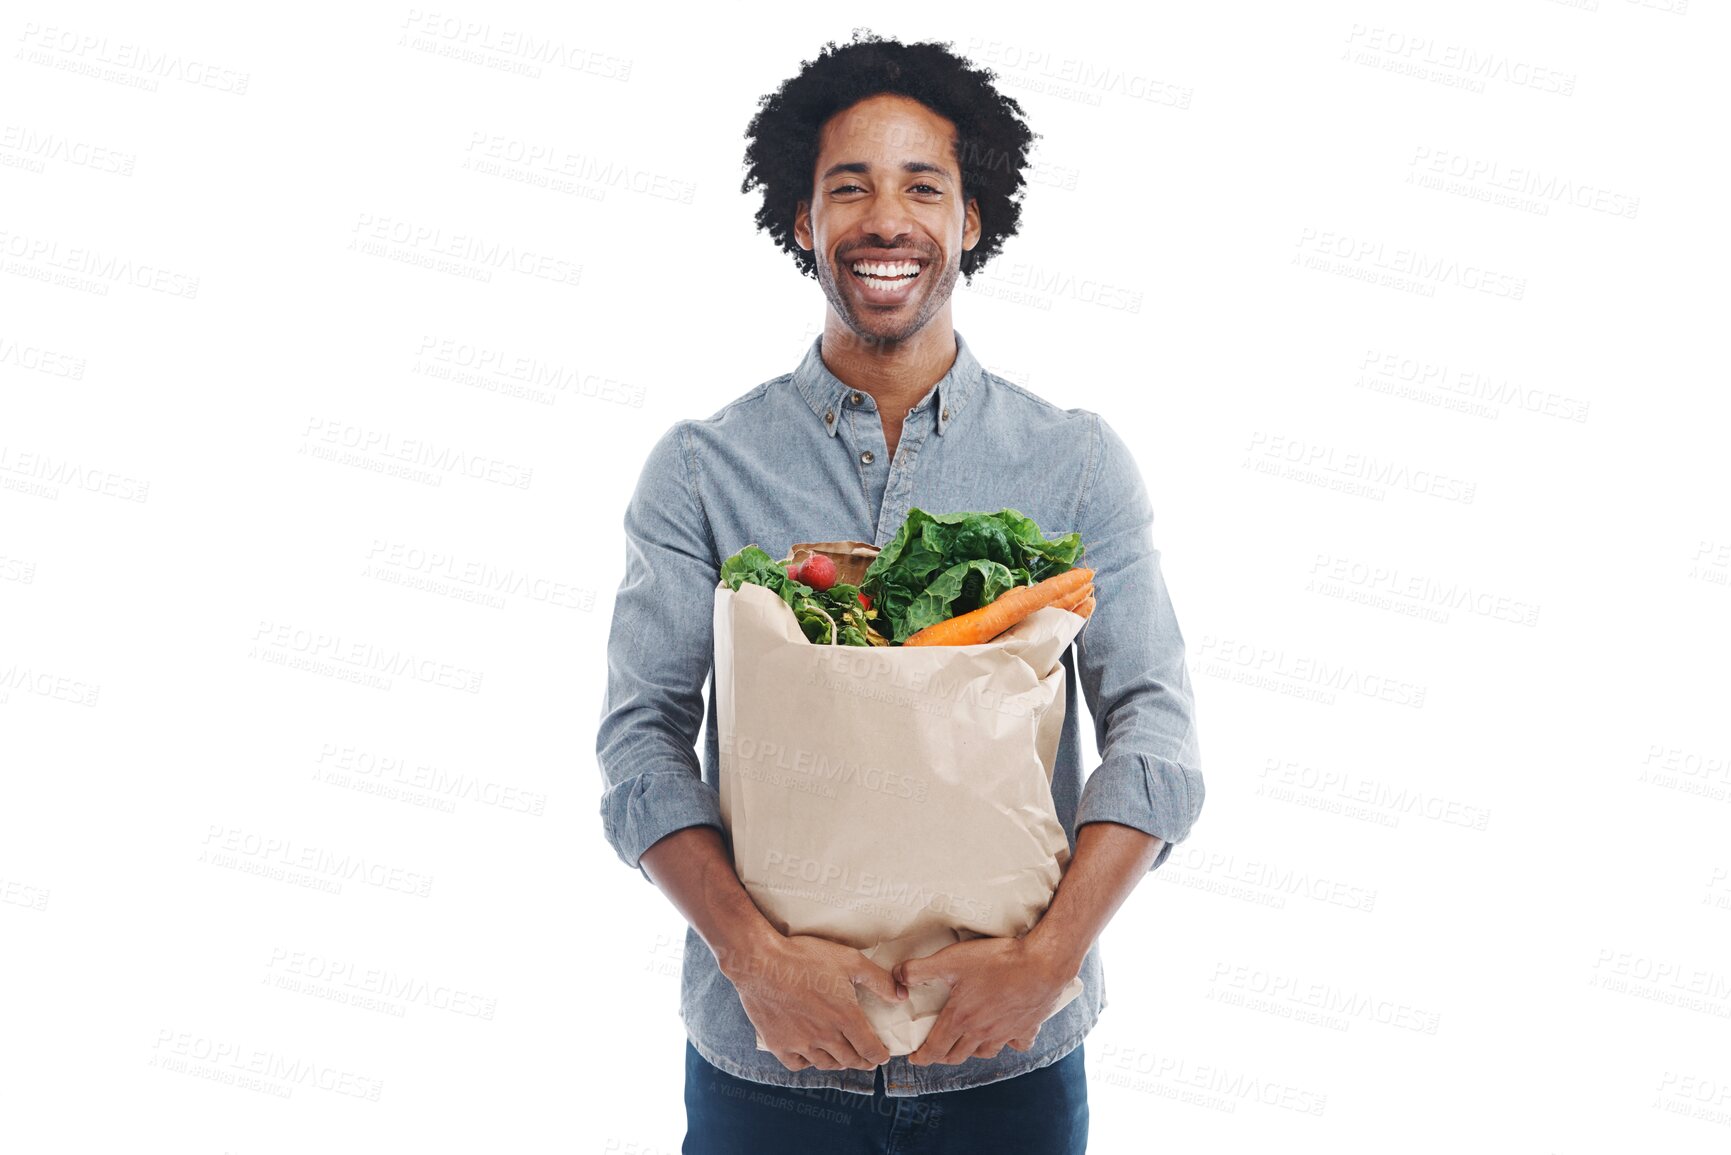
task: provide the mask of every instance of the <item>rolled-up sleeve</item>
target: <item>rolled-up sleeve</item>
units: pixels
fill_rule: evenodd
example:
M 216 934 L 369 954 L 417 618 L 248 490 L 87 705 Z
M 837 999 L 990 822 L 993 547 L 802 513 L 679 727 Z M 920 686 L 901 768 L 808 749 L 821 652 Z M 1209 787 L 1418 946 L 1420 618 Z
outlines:
M 662 837 L 684 827 L 706 823 L 724 831 L 718 793 L 703 780 L 695 744 L 704 718 L 703 686 L 712 664 L 713 600 L 720 573 L 712 538 L 695 489 L 684 421 L 671 427 L 652 448 L 625 511 L 625 569 L 614 605 L 607 649 L 607 680 L 596 745 L 604 786 L 600 807 L 605 835 L 622 860 L 650 879 L 639 862 L 643 853 Z
M 1141 474 L 1126 444 L 1104 419 L 1095 414 L 1095 468 L 1084 499 L 1080 526 L 1085 552 L 1081 563 L 1095 570 L 1096 608 L 1077 639 L 1077 667 L 1094 725 L 1101 764 L 1086 778 L 1075 824 L 1109 820 L 1139 829 L 1165 841 L 1149 871 L 1165 863 L 1174 844 L 1187 837 L 1205 801 L 1193 690 L 1184 660 L 1184 642 L 1164 581 L 1152 536 L 1152 510 Z

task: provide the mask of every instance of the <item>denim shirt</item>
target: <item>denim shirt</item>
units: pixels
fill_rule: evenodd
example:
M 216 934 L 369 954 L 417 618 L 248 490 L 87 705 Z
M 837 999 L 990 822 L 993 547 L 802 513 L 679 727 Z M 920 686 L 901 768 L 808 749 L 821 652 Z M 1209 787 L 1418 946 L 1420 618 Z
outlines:
M 1092 619 L 1063 657 L 1067 703 L 1051 790 L 1073 854 L 1078 825 L 1103 820 L 1128 825 L 1165 840 L 1151 871 L 1188 835 L 1205 799 L 1192 691 L 1182 638 L 1151 538 L 1152 511 L 1139 470 L 1120 435 L 1093 410 L 1061 408 L 983 369 L 958 331 L 957 354 L 950 369 L 907 414 L 892 458 L 875 399 L 839 380 L 822 361 L 818 336 L 795 371 L 761 383 L 702 420 L 676 421 L 650 450 L 624 514 L 626 556 L 608 638 L 608 679 L 596 742 L 604 785 L 600 806 L 605 835 L 623 861 L 643 873 L 639 857 L 665 834 L 700 823 L 721 829 L 717 724 L 712 680 L 713 600 L 722 561 L 750 543 L 782 558 L 796 541 L 890 541 L 914 505 L 935 513 L 1015 509 L 1032 518 L 1048 538 L 1078 530 L 1099 598 Z M 679 1013 L 699 1054 L 728 1074 L 762 1083 L 872 1094 L 874 1071 L 789 1069 L 760 1049 L 736 989 L 694 928 L 686 928 Z M 1098 942 L 1081 964 L 1084 992 L 1043 1024 L 1030 1050 L 923 1067 L 893 1056 L 884 1067 L 887 1095 L 903 1097 L 993 1083 L 1053 1063 L 1080 1043 L 1107 1003 Z M 1102 760 L 1084 780 L 1079 743 L 1078 672 Z M 706 733 L 700 763 L 696 749 L 701 725 Z

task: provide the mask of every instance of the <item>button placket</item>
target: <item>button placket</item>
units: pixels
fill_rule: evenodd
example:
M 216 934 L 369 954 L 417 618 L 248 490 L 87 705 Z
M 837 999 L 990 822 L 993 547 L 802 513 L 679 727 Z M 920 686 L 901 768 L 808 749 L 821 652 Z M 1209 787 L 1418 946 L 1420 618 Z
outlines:
M 922 424 L 917 430 L 904 423 L 901 440 L 891 466 L 891 474 L 887 480 L 884 500 L 880 513 L 880 533 L 892 523 L 898 528 L 906 518 L 912 486 L 912 476 L 920 452 L 931 428 Z M 916 410 L 910 409 L 908 414 L 913 415 Z
M 854 397 L 870 400 L 856 390 L 843 395 L 842 401 L 845 407 L 842 416 L 846 418 L 845 425 L 850 453 L 856 451 L 856 468 L 868 510 L 874 507 L 874 487 L 866 468 L 875 461 L 876 455 L 871 448 L 857 449 L 865 427 L 861 419 L 867 412 L 877 415 L 869 406 L 846 404 Z M 886 496 L 876 498 L 879 510 L 887 497 L 888 490 L 877 491 Z M 884 443 L 881 420 L 879 426 L 879 444 Z

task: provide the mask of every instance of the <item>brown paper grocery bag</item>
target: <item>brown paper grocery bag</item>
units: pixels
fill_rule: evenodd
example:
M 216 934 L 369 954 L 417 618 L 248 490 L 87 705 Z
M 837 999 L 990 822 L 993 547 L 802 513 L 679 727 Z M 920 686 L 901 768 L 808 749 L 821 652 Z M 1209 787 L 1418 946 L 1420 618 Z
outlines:
M 1032 928 L 1049 904 L 1069 856 L 1067 837 L 1055 813 L 1050 786 L 1066 702 L 1062 655 L 1085 622 L 1071 611 L 1044 607 L 991 643 L 966 646 L 872 647 L 812 644 L 777 593 L 747 582 L 736 592 L 720 583 L 714 601 L 715 678 L 722 810 L 740 879 L 758 907 L 782 934 L 813 934 L 858 948 L 884 968 L 975 936 L 1015 937 Z M 947 983 L 937 982 L 911 988 L 906 1003 L 888 1003 L 861 989 L 861 1005 L 892 1055 L 906 1055 L 922 1044 L 948 995 Z M 1081 993 L 1080 978 L 1071 979 L 1051 1014 Z

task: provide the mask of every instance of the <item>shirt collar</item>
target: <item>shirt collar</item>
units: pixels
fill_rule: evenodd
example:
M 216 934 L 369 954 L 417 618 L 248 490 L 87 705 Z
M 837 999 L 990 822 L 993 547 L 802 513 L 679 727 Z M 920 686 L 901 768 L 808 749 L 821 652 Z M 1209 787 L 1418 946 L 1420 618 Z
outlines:
M 821 356 L 821 333 L 813 341 L 793 376 L 794 383 L 831 436 L 837 435 L 844 409 L 860 405 L 852 399 L 857 393 L 869 403 L 869 396 L 844 383 L 830 371 Z M 957 349 L 956 357 L 950 369 L 919 404 L 936 407 L 937 431 L 941 435 L 958 417 L 983 377 L 983 370 L 959 331 L 952 329 Z

